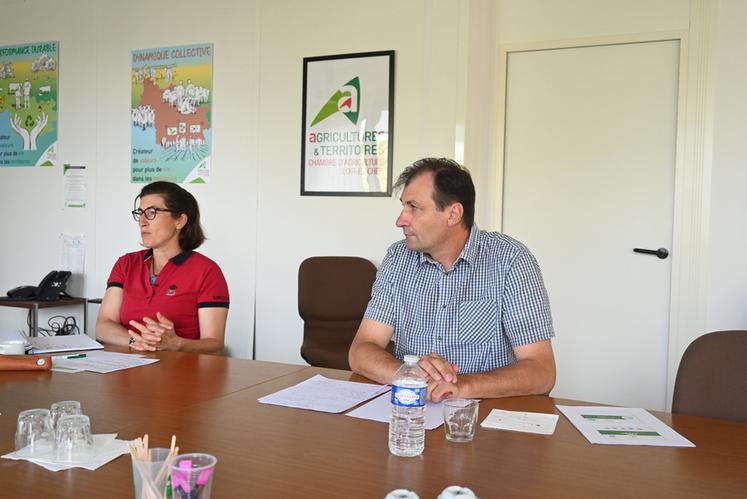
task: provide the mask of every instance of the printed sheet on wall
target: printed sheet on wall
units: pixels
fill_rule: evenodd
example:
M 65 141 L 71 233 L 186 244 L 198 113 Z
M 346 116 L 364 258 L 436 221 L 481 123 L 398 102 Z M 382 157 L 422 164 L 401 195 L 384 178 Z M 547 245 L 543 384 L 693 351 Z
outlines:
M 58 88 L 58 41 L 48 41 L 6 46 L 0 46 L 0 167 L 16 167 L 57 166 Z
M 197 44 L 172 47 L 138 50 L 132 52 L 131 84 L 132 88 L 131 109 L 131 183 L 147 183 L 157 180 L 166 180 L 179 183 L 207 183 L 210 176 L 212 135 L 211 118 L 213 59 L 213 44 Z

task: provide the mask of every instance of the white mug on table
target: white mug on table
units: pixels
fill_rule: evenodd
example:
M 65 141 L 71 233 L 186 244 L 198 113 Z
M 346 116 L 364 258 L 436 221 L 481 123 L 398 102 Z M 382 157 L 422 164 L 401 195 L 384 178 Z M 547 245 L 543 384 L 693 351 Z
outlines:
M 0 341 L 0 354 L 9 355 L 21 355 L 25 354 L 25 341 L 21 340 L 8 340 L 4 341 Z

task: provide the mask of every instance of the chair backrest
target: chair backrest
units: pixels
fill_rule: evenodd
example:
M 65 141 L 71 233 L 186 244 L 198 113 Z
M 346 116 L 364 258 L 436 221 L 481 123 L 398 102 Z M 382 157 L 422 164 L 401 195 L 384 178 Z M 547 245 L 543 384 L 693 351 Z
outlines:
M 706 334 L 693 341 L 686 350 L 680 362 L 674 387 L 672 412 L 709 417 L 742 421 L 747 421 L 747 331 L 719 331 Z
M 298 278 L 298 304 L 299 314 L 304 321 L 304 337 L 301 349 L 301 355 L 310 365 L 349 370 L 348 351 L 362 318 L 371 295 L 371 290 L 376 274 L 376 267 L 369 261 L 360 257 L 338 256 L 309 257 L 300 264 Z

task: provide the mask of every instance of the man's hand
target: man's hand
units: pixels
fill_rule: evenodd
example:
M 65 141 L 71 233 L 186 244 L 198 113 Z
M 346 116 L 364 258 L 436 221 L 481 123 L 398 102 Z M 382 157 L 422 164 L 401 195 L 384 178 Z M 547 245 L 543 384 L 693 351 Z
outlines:
M 451 383 L 444 381 L 435 381 L 431 380 L 428 384 L 427 391 L 427 399 L 435 402 L 439 402 L 447 398 L 465 398 L 460 395 L 460 386 L 456 383 Z
M 457 384 L 457 375 L 459 368 L 457 365 L 448 363 L 448 361 L 438 354 L 434 352 L 426 356 L 420 357 L 419 366 L 426 372 L 429 383 L 432 381 L 439 382 L 444 381 L 448 383 Z

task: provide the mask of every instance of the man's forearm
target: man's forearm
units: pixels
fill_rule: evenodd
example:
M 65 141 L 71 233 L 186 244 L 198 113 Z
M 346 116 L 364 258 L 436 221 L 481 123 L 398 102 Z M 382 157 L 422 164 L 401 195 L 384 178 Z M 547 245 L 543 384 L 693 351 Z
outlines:
M 397 369 L 401 366 L 401 362 L 396 359 L 384 349 L 374 343 L 366 342 L 354 343 L 349 354 L 349 362 L 353 371 L 366 377 L 378 383 L 386 384 L 390 384 Z
M 555 381 L 555 370 L 534 359 L 525 359 L 505 367 L 489 372 L 458 376 L 457 384 L 459 396 L 463 398 L 491 398 L 530 395 L 541 395 L 548 394 L 553 388 Z

